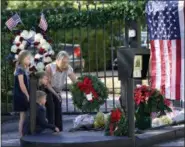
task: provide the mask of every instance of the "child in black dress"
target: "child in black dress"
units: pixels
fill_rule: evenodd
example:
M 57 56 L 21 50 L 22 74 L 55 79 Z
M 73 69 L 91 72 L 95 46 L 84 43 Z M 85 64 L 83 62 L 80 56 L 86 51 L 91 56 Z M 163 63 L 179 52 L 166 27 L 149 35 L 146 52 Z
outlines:
M 36 124 L 35 133 L 41 133 L 45 131 L 46 129 L 53 130 L 55 132 L 59 132 L 59 130 L 55 125 L 48 123 L 48 121 L 46 117 L 46 110 L 45 106 L 46 100 L 46 93 L 43 91 L 37 91 L 36 94 Z M 23 131 L 23 135 L 27 135 L 30 134 L 30 117 L 29 112 L 27 116 L 27 117 L 24 123 Z
M 14 111 L 20 113 L 19 128 L 19 132 L 22 137 L 22 130 L 25 117 L 25 112 L 28 110 L 29 106 L 29 75 L 28 70 L 30 62 L 30 59 L 31 55 L 29 51 L 23 50 L 25 51 L 20 52 L 19 57 L 18 55 L 18 60 L 16 64 L 16 68 L 14 74 L 14 84 L 13 97 Z
M 59 129 L 61 132 L 62 128 L 61 107 L 61 102 L 60 104 L 61 99 L 60 95 L 57 94 L 53 88 L 48 85 L 48 80 L 49 80 L 47 75 L 46 72 L 39 72 L 37 75 L 39 83 L 38 84 L 38 89 L 43 91 L 46 92 L 47 96 L 46 109 L 48 121 L 51 124 L 55 124 Z

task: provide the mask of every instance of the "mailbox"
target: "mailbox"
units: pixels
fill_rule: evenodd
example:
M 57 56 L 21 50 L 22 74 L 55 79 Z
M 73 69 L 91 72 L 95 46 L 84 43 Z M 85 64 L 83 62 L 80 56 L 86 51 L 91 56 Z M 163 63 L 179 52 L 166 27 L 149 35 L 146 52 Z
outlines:
M 148 68 L 149 66 L 150 50 L 145 48 L 145 49 L 132 48 L 120 47 L 118 50 L 118 55 L 117 53 L 118 59 L 118 74 L 120 81 L 125 80 L 128 78 L 141 79 L 145 79 L 147 76 Z

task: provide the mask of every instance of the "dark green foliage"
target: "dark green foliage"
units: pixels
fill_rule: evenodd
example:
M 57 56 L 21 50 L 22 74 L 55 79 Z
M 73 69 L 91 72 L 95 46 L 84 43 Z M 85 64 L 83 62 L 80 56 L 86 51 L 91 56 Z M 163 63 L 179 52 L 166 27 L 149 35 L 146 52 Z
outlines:
M 108 90 L 104 84 L 104 83 L 101 82 L 97 77 L 89 75 L 88 75 L 78 78 L 79 83 L 80 82 L 83 81 L 84 78 L 87 77 L 91 79 L 92 81 L 93 86 L 95 90 L 99 96 L 98 99 L 94 99 L 93 102 L 91 102 L 87 100 L 85 95 L 84 92 L 80 91 L 80 90 L 77 85 L 78 82 L 72 85 L 71 88 L 73 103 L 76 107 L 84 112 L 90 112 L 94 110 L 99 110 L 100 106 L 104 104 L 106 99 L 108 98 Z
M 122 18 L 121 19 L 125 18 L 129 20 L 133 20 L 134 19 L 139 18 L 143 19 L 145 15 L 144 16 L 145 1 L 139 1 L 137 4 L 132 2 L 122 1 L 124 2 L 116 2 L 110 5 L 105 8 L 92 9 L 89 11 L 85 10 L 81 10 L 80 14 L 77 9 L 72 8 L 68 8 L 62 7 L 64 8 L 59 8 L 58 11 L 52 10 L 43 10 L 44 13 L 48 22 L 49 29 L 57 30 L 60 28 L 65 28 L 84 27 L 88 25 L 95 26 L 103 26 L 101 25 L 109 22 L 109 21 Z M 21 15 L 23 22 L 27 29 L 31 28 L 32 26 L 36 27 L 40 18 L 40 11 L 34 11 L 36 10 L 28 11 L 28 12 L 25 10 L 21 12 Z M 6 20 L 11 16 L 11 12 L 9 11 L 3 11 L 2 16 L 2 24 L 3 24 L 2 28 L 3 32 L 8 30 L 4 25 Z
M 113 134 L 115 136 L 127 136 L 128 134 L 128 122 L 124 115 L 122 114 L 120 121 L 116 123 L 112 124 L 114 129 Z M 110 136 L 111 135 L 110 132 L 111 119 L 109 115 L 109 117 L 108 120 L 105 126 L 105 134 L 106 136 Z

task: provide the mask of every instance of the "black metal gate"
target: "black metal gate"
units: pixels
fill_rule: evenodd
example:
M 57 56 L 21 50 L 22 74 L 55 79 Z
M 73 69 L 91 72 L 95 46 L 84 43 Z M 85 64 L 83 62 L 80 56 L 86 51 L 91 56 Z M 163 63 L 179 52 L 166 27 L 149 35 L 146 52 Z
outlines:
M 101 79 L 105 83 L 109 90 L 109 98 L 103 107 L 101 107 L 101 111 L 107 112 L 114 107 L 119 104 L 120 89 L 120 83 L 118 79 L 117 66 L 117 46 L 125 46 L 134 43 L 134 39 L 138 37 L 141 38 L 141 33 L 137 34 L 134 38 L 129 38 L 129 29 L 136 29 L 141 28 L 141 31 L 146 31 L 144 22 L 138 24 L 139 27 L 135 28 L 134 24 L 129 20 L 134 19 L 141 14 L 143 10 L 137 11 L 138 14 L 134 14 L 132 15 L 130 10 L 136 10 L 140 6 L 134 6 L 134 2 L 108 2 L 100 1 L 92 4 L 88 3 L 83 8 L 79 0 L 78 3 L 78 9 L 63 7 L 52 9 L 46 9 L 42 10 L 46 17 L 49 27 L 47 34 L 53 41 L 52 46 L 56 53 L 61 50 L 65 50 L 71 54 L 71 63 L 78 77 L 84 74 L 90 74 L 95 75 Z M 2 104 L 2 112 L 12 112 L 12 99 L 13 77 L 13 68 L 6 59 L 6 57 L 10 51 L 10 48 L 12 44 L 11 39 L 14 35 L 3 25 L 2 31 L 1 74 L 1 82 Z M 21 17 L 25 27 L 20 26 L 20 29 L 35 29 L 37 32 L 38 21 L 41 10 L 21 10 L 17 12 Z M 70 81 L 66 79 L 66 87 L 64 88 L 63 99 L 63 113 L 77 113 L 79 112 L 73 105 L 70 93 L 68 88 Z M 12 15 L 16 11 L 2 11 L 2 25 Z M 81 56 L 76 61 L 74 58 L 74 50 L 78 48 L 80 51 Z M 148 40 L 147 39 L 147 35 L 143 36 Z M 146 46 L 146 44 L 142 44 L 140 45 Z M 144 17 L 142 16 L 140 22 Z M 140 3 L 144 6 L 144 3 Z

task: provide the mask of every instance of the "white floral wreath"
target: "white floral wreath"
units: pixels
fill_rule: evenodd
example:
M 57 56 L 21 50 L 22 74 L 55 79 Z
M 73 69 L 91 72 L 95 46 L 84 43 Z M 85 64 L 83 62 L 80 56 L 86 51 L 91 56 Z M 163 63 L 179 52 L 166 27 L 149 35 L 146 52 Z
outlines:
M 23 30 L 20 34 L 16 36 L 13 42 L 13 44 L 11 48 L 11 53 L 12 53 L 14 57 L 13 61 L 17 61 L 19 52 L 26 49 L 30 47 L 32 48 L 35 47 L 36 49 L 36 53 L 34 57 L 34 59 L 32 59 L 30 66 L 30 71 L 42 71 L 44 70 L 46 65 L 52 62 L 52 58 L 50 58 L 54 55 L 54 51 L 53 51 L 51 46 L 49 42 L 44 38 L 42 34 L 34 32 L 33 30 L 27 31 L 28 30 Z

